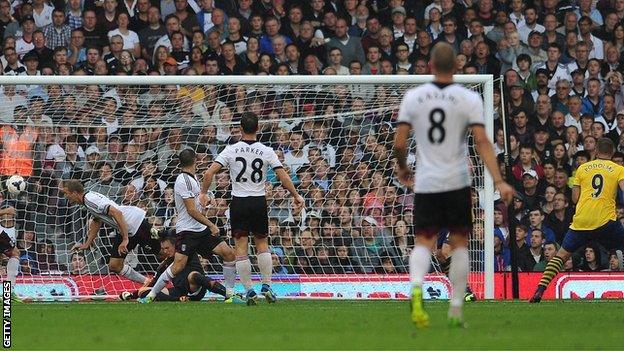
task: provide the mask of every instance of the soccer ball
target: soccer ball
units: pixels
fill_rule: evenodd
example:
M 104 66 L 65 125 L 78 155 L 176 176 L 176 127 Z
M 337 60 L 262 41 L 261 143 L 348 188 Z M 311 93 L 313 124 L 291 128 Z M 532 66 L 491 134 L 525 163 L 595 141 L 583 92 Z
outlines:
M 26 182 L 22 176 L 16 175 L 12 175 L 6 182 L 6 186 L 9 192 L 14 195 L 17 195 L 26 190 Z

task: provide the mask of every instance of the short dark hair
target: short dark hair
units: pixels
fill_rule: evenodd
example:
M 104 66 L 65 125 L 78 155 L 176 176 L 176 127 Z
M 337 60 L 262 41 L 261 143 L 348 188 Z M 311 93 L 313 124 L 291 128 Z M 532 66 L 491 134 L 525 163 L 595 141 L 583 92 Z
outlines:
M 548 45 L 548 48 L 555 48 L 559 50 L 560 53 L 562 50 L 561 46 L 557 43 L 555 42 L 553 42 Z
M 581 151 L 576 152 L 574 156 L 574 160 L 578 159 L 578 157 L 584 157 L 589 160 L 590 158 L 591 160 L 591 156 L 588 151 L 584 150 L 579 150 Z
M 170 235 L 166 235 L 168 233 L 162 233 L 165 234 L 165 235 L 161 235 L 159 238 L 159 242 L 162 243 L 168 241 L 173 245 L 175 246 L 176 240 L 175 236 Z
M 612 140 L 604 137 L 597 140 L 596 147 L 598 153 L 607 155 L 612 155 L 614 151 L 614 145 Z
M 258 119 L 257 115 L 251 112 L 245 112 L 241 117 L 240 123 L 242 130 L 245 134 L 249 134 L 256 133 L 258 130 Z
M 62 186 L 66 188 L 68 191 L 75 192 L 84 193 L 85 190 L 83 185 L 80 180 L 74 179 L 68 179 L 70 180 L 65 180 L 62 182 Z
M 181 151 L 178 157 L 179 159 L 179 163 L 180 167 L 187 167 L 192 165 L 195 161 L 196 155 L 195 151 L 189 148 L 188 148 Z

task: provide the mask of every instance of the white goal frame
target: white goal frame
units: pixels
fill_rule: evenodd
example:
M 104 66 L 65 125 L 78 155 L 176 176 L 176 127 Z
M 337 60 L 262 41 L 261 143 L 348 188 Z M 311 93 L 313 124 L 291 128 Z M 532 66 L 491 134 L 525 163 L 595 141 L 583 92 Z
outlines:
M 328 76 L 183 76 L 38 76 L 11 76 L 1 75 L 0 80 L 0 85 L 86 85 L 90 84 L 103 85 L 148 85 L 152 84 L 167 85 L 220 85 L 229 84 L 240 85 L 315 84 L 422 84 L 433 81 L 433 75 L 387 75 L 375 76 L 371 75 L 351 76 L 332 75 Z M 483 201 L 485 205 L 484 266 L 484 299 L 494 299 L 494 187 L 491 175 L 485 170 L 484 175 L 484 197 Z M 462 84 L 483 84 L 484 118 L 488 135 L 492 141 L 494 134 L 493 107 L 493 99 L 494 77 L 490 75 L 454 75 L 454 82 Z

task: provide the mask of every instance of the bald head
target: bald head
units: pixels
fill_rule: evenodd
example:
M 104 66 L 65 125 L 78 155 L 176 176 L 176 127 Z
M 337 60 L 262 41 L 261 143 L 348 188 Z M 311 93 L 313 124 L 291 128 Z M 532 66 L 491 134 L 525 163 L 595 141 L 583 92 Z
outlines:
M 443 73 L 451 74 L 455 72 L 455 54 L 454 50 L 450 44 L 443 42 L 438 42 L 434 47 L 431 53 L 431 60 L 432 66 L 436 73 Z

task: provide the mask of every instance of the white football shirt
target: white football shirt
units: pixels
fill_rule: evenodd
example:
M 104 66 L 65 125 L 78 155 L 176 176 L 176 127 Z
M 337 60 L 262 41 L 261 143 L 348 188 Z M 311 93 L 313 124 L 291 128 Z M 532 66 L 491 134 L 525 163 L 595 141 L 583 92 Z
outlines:
M 214 161 L 229 169 L 230 176 L 232 184 L 232 195 L 238 197 L 265 196 L 265 185 L 268 168 L 278 169 L 283 167 L 274 150 L 270 147 L 256 141 L 240 141 L 232 145 L 227 146 L 216 158 Z
M 414 191 L 418 193 L 435 193 L 451 191 L 467 187 L 471 185 L 468 160 L 468 148 L 466 139 L 468 128 L 473 125 L 483 125 L 483 103 L 480 96 L 475 92 L 456 84 L 444 84 L 428 83 L 410 90 L 405 94 L 399 110 L 398 122 L 410 124 L 416 141 L 417 155 Z
M 119 210 L 122 214 L 127 224 L 128 234 L 129 237 L 134 236 L 137 232 L 143 221 L 145 219 L 146 213 L 143 209 L 135 206 L 122 206 L 117 204 L 104 195 L 93 191 L 90 191 L 84 194 L 84 205 L 89 212 L 96 218 L 119 231 L 119 226 L 113 217 L 109 215 L 109 208 L 113 207 Z
M 4 234 L 5 232 L 11 241 L 10 243 L 12 246 L 16 246 L 17 241 L 15 227 L 8 227 L 0 226 L 0 234 L 4 232 Z
M 174 196 L 176 211 L 178 215 L 176 225 L 176 234 L 184 231 L 201 232 L 205 230 L 206 226 L 192 217 L 190 216 L 184 203 L 184 199 L 194 199 L 195 208 L 201 212 L 202 212 L 201 205 L 199 201 L 200 185 L 198 181 L 194 175 L 182 171 L 177 177 L 174 186 Z

